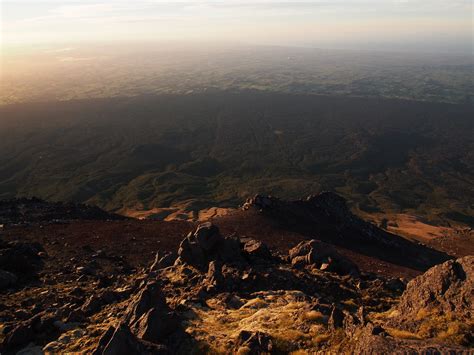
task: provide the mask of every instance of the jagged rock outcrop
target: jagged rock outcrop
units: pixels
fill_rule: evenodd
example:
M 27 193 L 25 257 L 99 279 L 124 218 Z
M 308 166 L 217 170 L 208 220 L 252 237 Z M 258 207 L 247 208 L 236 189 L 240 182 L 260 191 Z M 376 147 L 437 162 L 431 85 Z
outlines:
M 372 354 L 390 352 L 392 348 L 402 352 L 433 353 L 463 352 L 467 349 L 462 346 L 472 347 L 474 343 L 472 318 L 474 294 L 474 256 L 467 256 L 456 260 L 451 260 L 430 269 L 422 275 L 417 277 L 409 282 L 397 305 L 388 311 L 389 316 L 378 320 L 376 325 L 370 323 L 366 325 L 350 316 L 346 316 L 344 327 L 349 337 L 357 337 L 357 343 L 353 351 Z
M 0 200 L 0 224 L 14 224 L 45 223 L 55 223 L 73 220 L 122 220 L 127 218 L 116 214 L 109 213 L 95 206 L 90 206 L 82 204 L 55 202 L 49 202 L 36 198 L 18 198 L 20 199 Z
M 102 335 L 94 354 L 155 354 L 168 353 L 166 346 L 160 343 L 165 342 L 169 335 L 176 331 L 179 324 L 175 315 L 169 307 L 159 285 L 156 281 L 150 281 L 142 285 L 135 295 L 130 296 L 129 304 L 121 321 L 117 327 L 111 327 Z
M 389 262 L 420 270 L 425 270 L 429 267 L 443 262 L 449 259 L 448 255 L 419 244 L 389 233 L 363 220 L 351 212 L 344 198 L 332 192 L 323 192 L 316 195 L 311 195 L 304 199 L 288 201 L 271 196 L 257 195 L 247 200 L 241 208 L 251 214 L 255 213 L 276 224 L 281 228 L 288 230 L 363 254 L 369 253 Z
M 294 206 L 291 206 L 292 203 L 272 196 L 265 196 L 258 194 L 251 198 L 248 198 L 241 208 L 245 210 L 254 208 L 260 211 L 273 210 L 286 210 L 289 208 L 293 207 L 296 213 L 301 213 L 301 207 L 307 205 L 325 212 L 326 215 L 331 215 L 339 217 L 341 219 L 346 219 L 348 222 L 351 221 L 353 216 L 348 207 L 344 198 L 332 192 L 323 192 L 316 195 L 311 195 L 304 199 L 293 202 Z
M 8 302 L 0 305 L 4 337 L 0 352 L 8 354 L 35 348 L 54 353 L 83 352 L 98 354 L 212 353 L 217 352 L 245 354 L 288 353 L 302 351 L 310 353 L 389 353 L 395 349 L 408 352 L 425 351 L 462 351 L 472 346 L 470 326 L 472 317 L 472 256 L 440 265 L 411 282 L 398 303 L 407 282 L 396 274 L 369 273 L 363 263 L 360 272 L 352 260 L 359 262 L 361 257 L 344 246 L 362 245 L 366 249 L 367 257 L 390 245 L 401 247 L 412 244 L 382 241 L 390 236 L 376 230 L 369 236 L 364 223 L 352 215 L 342 199 L 333 194 L 323 194 L 292 202 L 259 196 L 249 203 L 258 207 L 258 211 L 238 212 L 250 220 L 238 218 L 239 228 L 235 228 L 235 215 L 225 223 L 218 219 L 212 220 L 222 229 L 211 223 L 202 223 L 184 238 L 176 251 L 180 238 L 192 228 L 191 224 L 170 233 L 176 226 L 172 224 L 158 234 L 150 223 L 152 237 L 145 243 L 138 233 L 137 224 L 127 221 L 121 225 L 132 235 L 109 248 L 116 239 L 102 240 L 103 232 L 98 231 L 84 243 L 77 240 L 63 240 L 67 255 L 62 255 L 63 231 L 55 234 L 59 240 L 45 239 L 58 225 L 41 226 L 41 239 L 31 239 L 29 234 L 20 242 L 0 242 L 0 271 L 0 283 L 11 284 L 11 274 L 18 274 L 18 284 L 34 281 L 29 288 L 12 287 L 2 294 Z M 67 225 L 67 232 L 83 226 L 75 222 Z M 270 226 L 273 235 L 254 221 Z M 130 258 L 129 245 L 133 245 L 136 256 Z M 34 279 L 26 277 L 39 270 L 43 267 Z M 12 261 L 14 266 L 26 271 L 10 270 Z M 40 240 L 46 251 L 32 241 Z M 6 226 L 12 230 L 30 227 Z M 92 227 L 101 223 L 89 222 Z M 31 316 L 41 314 L 40 319 Z
M 177 323 L 173 314 L 167 305 L 166 300 L 157 282 L 148 282 L 139 290 L 137 294 L 131 297 L 129 305 L 125 313 L 124 320 L 130 327 L 133 333 L 141 339 L 153 342 L 159 342 L 176 329 Z
M 455 260 L 451 260 L 430 269 L 422 275 L 410 281 L 397 306 L 396 310 L 400 313 L 400 317 L 409 318 L 414 318 L 422 309 L 428 313 L 433 310 L 446 313 L 454 313 L 458 315 L 464 315 L 466 319 L 474 316 L 474 256 L 468 256 Z

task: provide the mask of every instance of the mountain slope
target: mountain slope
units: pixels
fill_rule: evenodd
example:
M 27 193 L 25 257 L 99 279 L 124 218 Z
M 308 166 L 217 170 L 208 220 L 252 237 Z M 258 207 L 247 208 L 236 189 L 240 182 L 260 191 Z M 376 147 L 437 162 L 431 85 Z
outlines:
M 364 212 L 390 212 L 420 215 L 439 223 L 463 223 L 472 225 L 473 212 L 470 201 L 474 199 L 472 184 L 474 180 L 472 106 L 378 99 L 332 97 L 246 92 L 236 93 L 218 92 L 189 95 L 146 96 L 122 99 L 103 99 L 4 106 L 0 108 L 0 197 L 35 196 L 54 201 L 70 201 L 91 203 L 111 211 L 132 210 L 138 211 L 185 204 L 196 210 L 214 206 L 233 207 L 247 196 L 260 192 L 290 198 L 325 190 L 336 191 L 348 198 L 351 207 Z

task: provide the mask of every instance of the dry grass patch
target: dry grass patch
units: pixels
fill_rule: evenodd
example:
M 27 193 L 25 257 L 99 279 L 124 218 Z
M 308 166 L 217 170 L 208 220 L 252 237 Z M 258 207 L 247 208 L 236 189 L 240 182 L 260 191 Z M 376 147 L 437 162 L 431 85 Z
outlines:
M 317 335 L 314 339 L 314 341 L 318 344 L 326 342 L 330 339 L 331 335 L 329 334 L 319 334 L 321 335 Z
M 325 318 L 323 314 L 311 310 L 311 303 L 306 300 L 299 291 L 270 291 L 264 293 L 260 292 L 250 299 L 239 309 L 227 309 L 223 304 L 208 302 L 211 308 L 192 308 L 197 317 L 188 319 L 184 324 L 186 331 L 199 341 L 206 342 L 213 351 L 224 353 L 230 351 L 233 342 L 242 330 L 253 331 L 260 331 L 266 333 L 272 337 L 276 348 L 281 351 L 289 352 L 297 350 L 298 344 L 305 343 L 310 347 L 326 340 L 325 329 L 321 323 Z
M 318 311 L 312 310 L 313 311 L 306 312 L 304 315 L 305 319 L 309 321 L 321 323 L 323 323 L 326 321 L 327 317 L 322 314 L 322 313 Z
M 417 334 L 404 330 L 397 329 L 393 328 L 386 328 L 386 330 L 391 336 L 397 338 L 406 339 L 419 340 L 423 338 Z

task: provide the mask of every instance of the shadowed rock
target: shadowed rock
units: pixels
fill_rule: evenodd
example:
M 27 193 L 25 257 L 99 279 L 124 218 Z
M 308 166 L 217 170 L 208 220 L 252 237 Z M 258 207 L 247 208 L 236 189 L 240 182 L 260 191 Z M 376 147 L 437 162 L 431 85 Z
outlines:
M 300 243 L 289 251 L 289 255 L 291 262 L 294 267 L 303 267 L 309 265 L 313 265 L 325 271 L 333 271 L 342 275 L 347 274 L 358 275 L 359 271 L 356 265 L 338 253 L 333 247 L 326 243 L 315 240 L 311 240 L 309 241 L 305 241 Z
M 214 260 L 224 262 L 239 262 L 243 261 L 239 240 L 229 237 L 223 237 L 216 226 L 209 222 L 199 225 L 194 233 L 190 233 L 181 243 L 178 252 L 179 257 L 177 262 L 183 262 L 196 267 L 202 270 L 207 270 L 207 266 L 209 262 Z
M 150 282 L 141 288 L 138 293 L 131 298 L 130 303 L 125 313 L 124 320 L 129 326 L 133 334 L 143 340 L 155 343 L 159 343 L 176 330 L 178 323 L 175 316 L 168 306 L 165 298 L 157 282 Z
M 244 251 L 250 256 L 264 259 L 268 259 L 272 256 L 270 251 L 266 245 L 260 241 L 254 240 L 252 239 L 247 241 L 244 245 Z
M 256 332 L 245 331 L 245 330 L 240 332 L 236 342 L 236 350 L 237 354 L 247 354 L 251 355 L 270 354 L 274 353 L 274 348 L 273 343 L 270 337 L 266 334 L 258 331 Z
M 143 341 L 139 339 L 133 334 L 125 323 L 121 323 L 116 327 L 110 326 L 100 339 L 96 348 L 92 353 L 94 355 L 133 355 L 137 354 L 144 355 L 162 355 L 170 353 L 166 346 Z

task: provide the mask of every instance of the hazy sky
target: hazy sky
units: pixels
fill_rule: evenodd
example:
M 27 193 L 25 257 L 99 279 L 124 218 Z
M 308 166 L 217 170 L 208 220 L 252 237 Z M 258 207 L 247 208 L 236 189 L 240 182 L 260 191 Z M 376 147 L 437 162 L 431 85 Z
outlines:
M 237 41 L 246 43 L 347 48 L 374 48 L 404 50 L 472 52 L 473 26 L 472 0 L 324 0 L 308 1 L 250 0 L 180 1 L 148 0 L 72 1 L 0 0 L 1 40 L 3 48 L 14 45 L 49 44 L 71 44 L 76 42 L 129 40 L 184 41 Z

